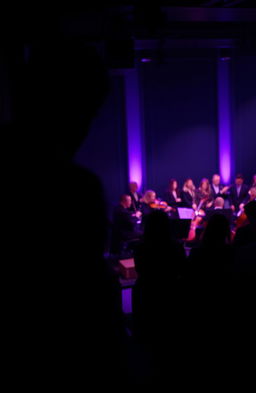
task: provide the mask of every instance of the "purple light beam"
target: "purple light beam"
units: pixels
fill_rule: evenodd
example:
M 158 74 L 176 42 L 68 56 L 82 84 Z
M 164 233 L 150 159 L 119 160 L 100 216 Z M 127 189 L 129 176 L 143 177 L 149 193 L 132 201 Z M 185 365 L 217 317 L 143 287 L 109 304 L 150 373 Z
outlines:
M 129 177 L 129 181 L 136 181 L 140 189 L 143 180 L 142 159 L 142 148 L 141 125 L 139 91 L 137 69 L 132 70 L 127 70 L 125 77 L 125 86 L 126 108 L 127 141 L 128 151 L 128 161 Z
M 223 59 L 218 59 L 218 128 L 219 132 L 218 134 L 219 156 L 219 168 L 220 174 L 222 179 L 225 184 L 230 184 L 231 174 L 231 163 L 232 159 L 231 142 L 232 137 L 231 114 L 231 108 L 230 85 L 230 63 L 229 59 L 224 61 Z

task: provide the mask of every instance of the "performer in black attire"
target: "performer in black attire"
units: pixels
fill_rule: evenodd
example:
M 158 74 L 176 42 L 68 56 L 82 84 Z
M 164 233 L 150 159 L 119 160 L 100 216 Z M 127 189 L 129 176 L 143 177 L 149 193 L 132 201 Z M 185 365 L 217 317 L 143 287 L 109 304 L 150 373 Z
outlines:
M 136 213 L 132 213 L 130 209 L 132 202 L 131 196 L 127 195 L 122 195 L 120 199 L 119 205 L 114 209 L 113 220 L 113 225 L 112 244 L 111 248 L 113 253 L 121 251 L 122 245 L 124 242 L 136 239 L 140 237 L 140 232 L 137 227 L 138 220 L 141 216 L 141 212 L 137 211 Z
M 256 199 L 254 199 L 245 205 L 244 210 L 246 214 L 248 221 L 248 223 L 237 230 L 236 235 L 234 240 L 234 244 L 236 247 L 240 247 L 245 246 L 251 244 L 256 244 Z M 256 271 L 256 267 L 254 262 L 254 274 Z M 251 261 L 253 261 L 253 255 L 251 255 Z M 255 190 L 256 192 L 256 186 L 255 188 L 254 186 Z M 255 254 L 254 253 L 254 258 L 255 258 Z M 256 197 L 256 193 L 254 196 Z
M 225 202 L 223 198 L 221 197 L 217 197 L 214 201 L 213 206 L 209 209 L 206 210 L 206 214 L 204 218 L 206 222 L 207 221 L 211 218 L 211 216 L 217 213 L 225 216 L 229 222 L 230 225 L 233 226 L 234 217 L 233 216 L 233 212 L 231 208 L 225 208 L 224 206 Z
M 212 178 L 211 190 L 213 198 L 216 199 L 217 197 L 221 197 L 224 199 L 228 198 L 227 197 L 227 194 L 226 194 L 229 188 L 228 186 L 224 186 L 221 184 L 220 183 L 220 175 L 216 174 L 214 174 Z
M 193 182 L 190 178 L 185 181 L 182 192 L 181 193 L 181 197 L 183 205 L 189 208 L 193 208 L 194 210 L 196 209 L 195 198 L 195 187 Z
M 255 185 L 251 187 L 248 193 L 249 197 L 249 201 L 248 199 L 247 203 L 250 201 L 255 201 L 256 199 L 256 183 Z
M 239 174 L 236 177 L 235 181 L 235 185 L 233 185 L 230 189 L 229 197 L 230 199 L 230 203 L 232 210 L 238 212 L 240 208 L 240 205 L 245 201 L 248 196 L 249 187 L 248 186 L 244 184 L 244 180 L 243 175 Z
M 199 187 L 196 191 L 195 196 L 195 200 L 197 207 L 200 205 L 204 209 L 212 207 L 213 203 L 213 197 L 212 192 L 209 181 L 207 178 L 203 178 L 200 183 Z
M 176 207 L 181 203 L 180 192 L 178 188 L 178 183 L 176 179 L 170 179 L 169 183 L 169 187 L 166 193 L 165 194 L 164 200 L 168 203 L 168 205 L 172 207 Z
M 141 208 L 143 219 L 149 214 L 155 210 L 153 209 L 155 208 L 151 207 L 154 202 L 155 204 L 156 198 L 156 193 L 152 190 L 147 190 L 144 195 L 142 199 Z
M 255 201 L 256 199 L 256 185 L 254 186 L 252 186 L 249 190 L 247 195 L 243 201 L 239 206 L 239 208 L 242 212 L 244 209 L 245 205 L 252 201 Z
M 140 208 L 141 203 L 140 201 L 142 197 L 142 194 L 138 192 L 138 186 L 137 182 L 130 182 L 129 185 L 129 190 L 128 195 L 132 196 L 131 197 L 131 201 L 132 201 L 130 209 L 131 210 L 135 212 Z

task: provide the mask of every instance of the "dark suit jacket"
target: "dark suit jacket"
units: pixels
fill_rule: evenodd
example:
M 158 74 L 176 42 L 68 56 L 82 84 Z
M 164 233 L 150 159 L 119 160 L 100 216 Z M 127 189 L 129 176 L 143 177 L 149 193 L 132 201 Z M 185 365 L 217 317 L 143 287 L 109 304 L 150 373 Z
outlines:
M 193 200 L 193 199 L 189 192 L 181 191 L 181 197 L 183 205 L 189 208 L 192 208 Z
M 155 210 L 149 206 L 149 205 L 144 202 L 141 204 L 141 208 L 142 216 L 143 218 L 148 215 L 153 211 Z
M 239 205 L 242 203 L 246 202 L 248 198 L 248 194 L 249 188 L 247 185 L 243 184 L 242 183 L 241 189 L 239 195 L 237 195 L 237 192 L 236 185 L 232 186 L 230 189 L 229 196 L 230 200 L 230 204 L 235 206 L 236 211 L 240 210 L 239 209 Z
M 227 195 L 226 194 L 216 193 L 214 188 L 213 187 L 212 183 L 211 185 L 211 189 L 213 198 L 216 199 L 218 197 L 222 197 L 223 199 L 227 198 Z M 220 192 L 224 187 L 223 185 L 220 185 L 219 188 Z
M 233 213 L 232 209 L 217 209 L 211 208 L 206 210 L 206 214 L 204 218 L 205 221 L 208 221 L 212 216 L 213 215 L 217 214 L 221 214 L 225 216 L 229 222 L 230 225 L 232 225 L 234 220 L 233 217 Z
M 136 210 L 140 209 L 141 204 L 140 200 L 142 197 L 142 195 L 141 194 L 137 192 L 138 198 L 138 200 L 136 200 L 134 194 L 133 194 L 130 192 L 128 192 L 128 195 L 131 196 L 132 202 L 130 210 L 134 211 L 138 211 Z
M 136 237 L 135 234 L 135 227 L 137 222 L 137 218 L 133 216 L 132 217 L 132 212 L 128 209 L 124 208 L 122 205 L 118 205 L 114 210 L 113 221 L 113 229 L 116 235 L 118 234 L 118 236 L 122 241 L 128 240 L 134 237 Z
M 174 207 L 178 205 L 172 192 L 168 191 L 167 190 L 164 196 L 164 201 L 168 203 L 168 205 Z M 180 193 L 179 191 L 175 191 L 177 192 L 177 197 L 180 198 Z

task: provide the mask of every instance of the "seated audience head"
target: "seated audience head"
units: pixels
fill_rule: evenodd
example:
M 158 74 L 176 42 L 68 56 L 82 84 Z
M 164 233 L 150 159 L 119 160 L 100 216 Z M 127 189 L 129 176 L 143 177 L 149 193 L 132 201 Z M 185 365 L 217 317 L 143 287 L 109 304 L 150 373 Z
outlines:
M 156 193 L 152 190 L 147 190 L 144 195 L 143 197 L 143 201 L 147 204 L 154 203 L 156 199 Z
M 220 184 L 220 175 L 218 174 L 214 174 L 212 177 L 212 184 L 216 186 L 219 186 Z
M 241 186 L 243 184 L 244 180 L 244 178 L 242 174 L 237 174 L 235 179 L 235 183 L 237 186 Z
M 214 202 L 214 208 L 221 209 L 225 208 L 224 207 L 224 199 L 221 197 L 217 197 Z
M 163 243 L 169 240 L 170 240 L 171 234 L 170 221 L 167 214 L 164 212 L 160 210 L 154 210 L 153 212 L 148 215 L 145 225 L 144 236 L 144 241 L 150 245 L 152 245 L 158 243 Z
M 137 182 L 133 181 L 129 183 L 129 188 L 131 193 L 133 194 L 138 191 L 138 186 Z
M 131 197 L 132 196 L 128 195 L 124 194 L 125 195 L 122 195 L 120 199 L 120 203 L 123 207 L 127 209 L 130 208 L 132 202 Z
M 169 185 L 169 190 L 170 192 L 174 191 L 177 191 L 178 187 L 178 183 L 176 179 L 172 178 L 171 180 L 170 178 Z
M 230 225 L 228 220 L 224 215 L 216 213 L 211 216 L 209 220 L 203 236 L 202 244 L 207 247 L 211 248 L 216 247 L 222 247 L 230 243 L 231 236 Z
M 256 200 L 253 200 L 251 201 L 245 205 L 244 210 L 248 219 L 251 224 L 255 226 L 256 224 Z M 256 191 L 256 186 L 255 188 L 255 193 Z
M 190 192 L 195 190 L 195 187 L 192 179 L 190 178 L 188 178 L 184 183 L 183 187 L 183 191 L 187 192 L 190 191 Z
M 210 194 L 211 191 L 210 186 L 209 180 L 207 178 L 203 178 L 200 183 L 199 188 L 200 190 L 209 194 Z

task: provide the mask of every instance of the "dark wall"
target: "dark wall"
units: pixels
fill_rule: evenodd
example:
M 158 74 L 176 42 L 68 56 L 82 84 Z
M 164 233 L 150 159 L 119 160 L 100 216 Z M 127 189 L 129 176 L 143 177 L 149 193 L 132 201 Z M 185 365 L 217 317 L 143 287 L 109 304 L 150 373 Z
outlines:
M 122 76 L 112 76 L 110 82 L 110 92 L 105 102 L 98 115 L 94 120 L 91 126 L 89 134 L 77 153 L 76 160 L 79 164 L 91 170 L 100 177 L 103 185 L 110 215 L 113 206 L 117 203 L 120 195 L 126 191 L 127 185 L 127 163 L 126 140 L 125 114 L 124 95 L 124 85 Z M 92 205 L 93 203 L 93 189 L 92 191 Z
M 8 65 L 7 60 L 4 55 L 3 51 L 0 48 L 0 125 L 6 124 L 10 122 L 11 118 L 11 105 L 10 88 L 8 72 Z
M 243 56 L 235 58 L 232 68 L 233 98 L 233 114 L 234 148 L 235 168 L 236 172 L 243 173 L 247 182 L 251 182 L 252 177 L 256 172 L 256 56 Z
M 141 86 L 143 90 L 143 99 L 145 122 L 145 142 L 147 177 L 147 187 L 154 189 L 161 195 L 165 190 L 170 178 L 175 177 L 181 184 L 188 177 L 192 177 L 197 185 L 202 177 L 209 177 L 218 170 L 217 129 L 216 70 L 216 61 L 212 59 L 182 59 L 172 59 L 169 64 L 142 63 L 140 68 Z

